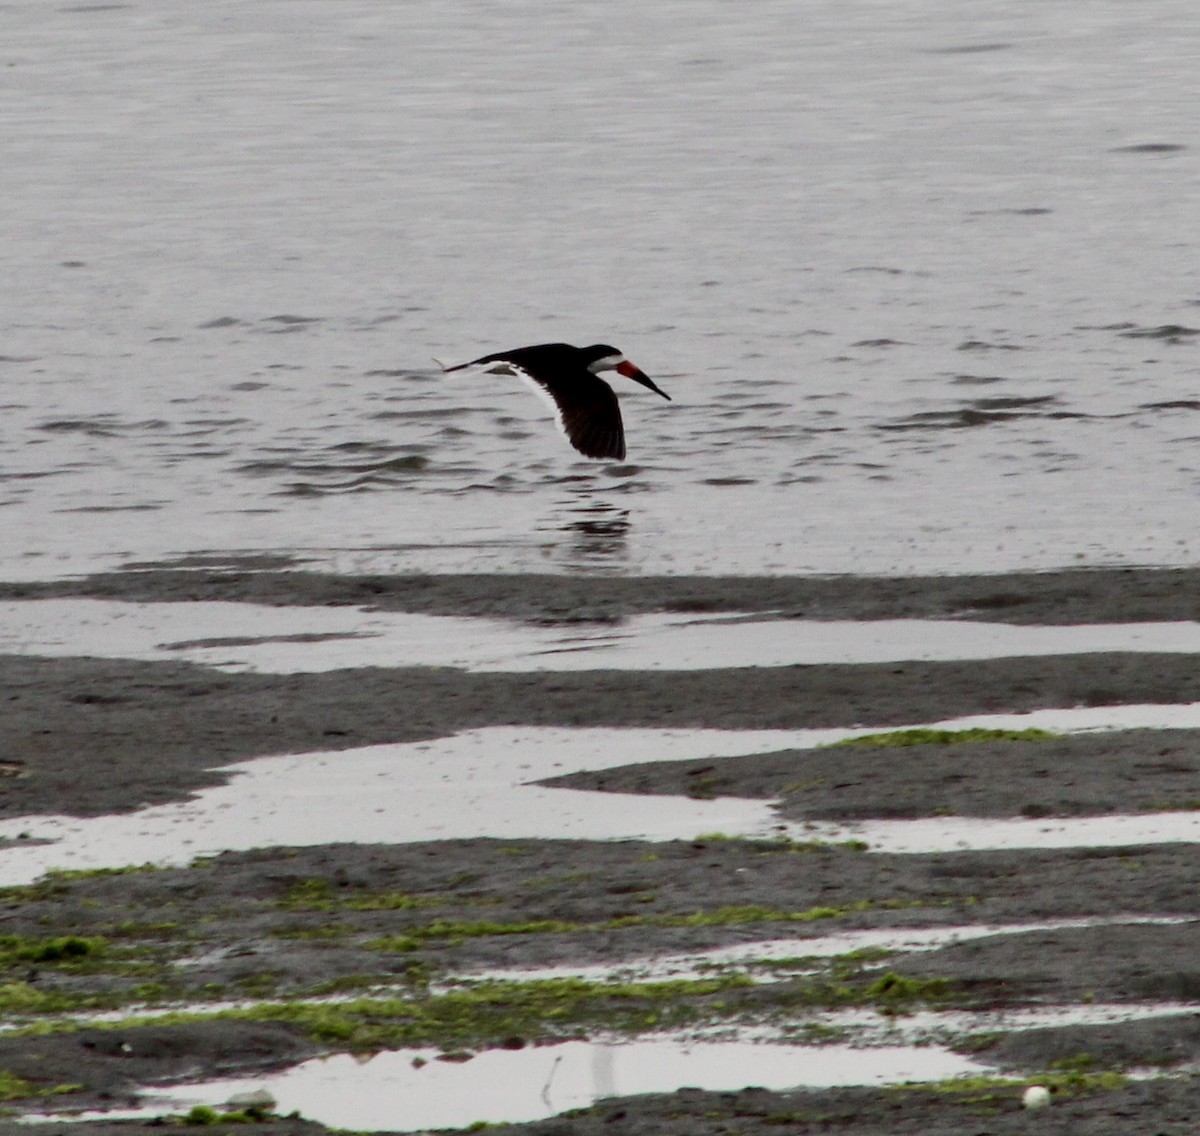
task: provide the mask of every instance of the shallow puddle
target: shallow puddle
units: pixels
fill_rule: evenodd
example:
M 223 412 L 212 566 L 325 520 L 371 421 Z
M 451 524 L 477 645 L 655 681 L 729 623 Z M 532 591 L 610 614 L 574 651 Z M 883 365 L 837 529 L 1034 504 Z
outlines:
M 237 1107 L 230 1099 L 246 1093 L 269 1093 L 279 1114 L 294 1112 L 333 1127 L 370 1131 L 463 1127 L 474 1123 L 536 1120 L 614 1096 L 673 1091 L 686 1086 L 728 1092 L 750 1087 L 788 1089 L 935 1081 L 959 1076 L 996 1075 L 996 1070 L 947 1049 L 943 1043 L 968 1034 L 1083 1025 L 1105 1025 L 1195 1013 L 1195 1005 L 1174 1003 L 1087 1004 L 994 1011 L 921 1011 L 899 1017 L 864 1008 L 816 1012 L 798 1025 L 849 1031 L 854 1044 L 796 1045 L 766 1040 L 651 1037 L 634 1040 L 590 1040 L 514 1050 L 488 1050 L 464 1060 L 448 1060 L 436 1049 L 389 1050 L 364 1059 L 342 1054 L 306 1062 L 276 1074 L 143 1089 L 144 1104 L 134 1109 L 68 1115 L 46 1114 L 23 1118 L 30 1121 L 148 1119 L 205 1105 L 214 1108 Z
M 770 801 L 723 798 L 709 800 L 625 795 L 547 788 L 529 782 L 579 769 L 652 760 L 680 760 L 746 753 L 787 744 L 798 735 L 787 731 L 687 731 L 495 727 L 431 741 L 262 758 L 227 767 L 234 775 L 228 784 L 201 791 L 192 799 L 124 814 L 92 818 L 26 817 L 0 822 L 0 837 L 54 841 L 50 844 L 24 843 L 0 850 L 0 884 L 29 883 L 50 868 L 90 868 L 144 863 L 185 864 L 198 855 L 276 845 L 308 845 L 343 842 L 390 843 L 479 837 L 569 839 L 690 839 L 706 831 L 770 836 L 779 824 Z
M 872 851 L 916 853 L 959 849 L 1034 848 L 1200 842 L 1200 812 L 1178 812 L 1050 819 L 933 817 L 916 820 L 789 824 L 781 822 L 770 800 L 630 795 L 543 787 L 533 782 L 573 771 L 652 761 L 690 761 L 819 745 L 871 730 L 752 731 L 491 727 L 430 741 L 261 758 L 229 766 L 230 783 L 199 792 L 191 799 L 125 814 L 86 818 L 32 816 L 0 821 L 0 838 L 17 842 L 0 850 L 0 884 L 29 883 L 51 868 L 82 869 L 152 863 L 181 865 L 198 856 L 256 847 L 340 843 L 389 843 L 476 838 L 689 840 L 709 832 L 735 837 L 866 841 Z M 1060 729 L 1196 724 L 1200 705 L 1179 707 L 1115 707 L 973 717 L 932 724 L 950 729 L 979 725 Z
M 1058 849 L 1084 847 L 1112 847 L 1173 843 L 1200 843 L 1200 811 L 1175 811 L 1154 813 L 1042 819 L 1016 818 L 940 817 L 898 821 L 865 821 L 839 825 L 814 824 L 804 828 L 810 838 L 829 841 L 864 840 L 873 852 L 916 854 L 946 851 L 982 851 L 998 849 Z
M 750 1086 L 779 1089 L 925 1081 L 989 1072 L 988 1068 L 938 1046 L 888 1046 L 860 1049 L 842 1045 L 804 1046 L 742 1041 L 695 1041 L 672 1038 L 648 1038 L 634 1041 L 578 1041 L 514 1051 L 488 1050 L 464 1062 L 439 1060 L 436 1049 L 388 1051 L 364 1060 L 345 1055 L 309 1061 L 276 1076 L 225 1080 L 149 1091 L 148 1106 L 137 1111 L 91 1115 L 146 1117 L 187 1110 L 198 1104 L 219 1106 L 236 1094 L 265 1089 L 277 1102 L 277 1112 L 293 1112 L 334 1127 L 362 1130 L 403 1130 L 466 1126 L 476 1122 L 529 1121 L 588 1106 L 603 1098 L 693 1087 L 714 1090 L 737 1090 Z
M 1173 622 L 1062 626 L 1019 626 L 963 620 L 822 621 L 765 619 L 736 615 L 703 618 L 664 614 L 636 615 L 620 622 L 547 626 L 500 620 L 371 611 L 346 607 L 281 607 L 223 602 L 147 603 L 89 599 L 55 599 L 0 602 L 0 653 L 190 661 L 226 670 L 271 673 L 314 672 L 354 667 L 449 666 L 484 672 L 689 669 L 885 662 L 911 660 L 942 661 L 1114 651 L 1200 653 L 1200 622 Z

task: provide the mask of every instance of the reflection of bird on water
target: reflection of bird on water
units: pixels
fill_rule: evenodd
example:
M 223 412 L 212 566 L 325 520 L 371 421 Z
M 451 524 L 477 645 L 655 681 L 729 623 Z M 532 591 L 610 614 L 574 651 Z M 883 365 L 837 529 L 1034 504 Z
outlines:
M 560 524 L 561 531 L 573 537 L 570 547 L 571 554 L 579 559 L 606 558 L 626 555 L 627 539 L 632 529 L 628 510 L 604 503 L 595 502 L 572 511 L 571 519 Z

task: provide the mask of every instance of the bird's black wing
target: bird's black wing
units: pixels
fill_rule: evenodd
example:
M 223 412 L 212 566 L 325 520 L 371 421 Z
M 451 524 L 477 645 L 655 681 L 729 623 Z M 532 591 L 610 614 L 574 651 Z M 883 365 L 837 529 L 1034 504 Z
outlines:
M 623 460 L 626 453 L 622 419 L 617 398 L 607 383 L 585 371 L 572 376 L 568 393 L 560 385 L 505 360 L 512 374 L 522 379 L 552 410 L 557 426 L 574 448 L 588 458 Z
M 554 393 L 534 378 L 533 382 L 549 395 L 555 405 L 557 423 L 573 447 L 588 458 L 599 459 L 624 460 L 626 453 L 623 425 L 617 397 L 604 381 L 593 376 L 578 379 L 572 391 L 569 405 L 565 405 Z

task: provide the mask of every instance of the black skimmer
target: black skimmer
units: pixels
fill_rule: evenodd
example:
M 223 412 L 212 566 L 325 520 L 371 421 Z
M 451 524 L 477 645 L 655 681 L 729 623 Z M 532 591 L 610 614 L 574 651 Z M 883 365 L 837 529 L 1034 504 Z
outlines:
M 617 349 L 605 343 L 580 348 L 564 343 L 549 343 L 493 353 L 463 364 L 442 368 L 446 373 L 483 365 L 488 373 L 507 374 L 523 379 L 552 406 L 558 426 L 573 447 L 588 458 L 624 460 L 626 453 L 623 425 L 617 398 L 609 385 L 597 376 L 600 371 L 613 370 L 670 400 L 669 396 Z

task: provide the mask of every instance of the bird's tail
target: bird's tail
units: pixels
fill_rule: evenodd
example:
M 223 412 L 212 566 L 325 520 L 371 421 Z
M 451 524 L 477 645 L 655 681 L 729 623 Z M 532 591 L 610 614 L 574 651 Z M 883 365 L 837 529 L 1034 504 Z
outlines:
M 435 357 L 433 357 L 433 361 L 442 369 L 443 373 L 447 373 L 463 369 L 471 364 L 468 363 L 460 364 L 459 365 L 449 366 Z

